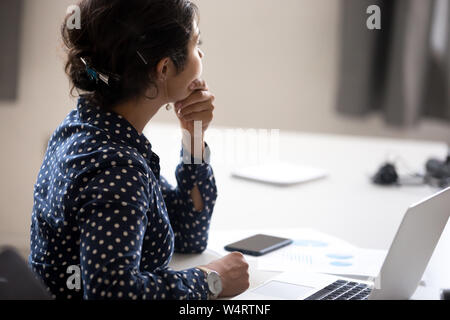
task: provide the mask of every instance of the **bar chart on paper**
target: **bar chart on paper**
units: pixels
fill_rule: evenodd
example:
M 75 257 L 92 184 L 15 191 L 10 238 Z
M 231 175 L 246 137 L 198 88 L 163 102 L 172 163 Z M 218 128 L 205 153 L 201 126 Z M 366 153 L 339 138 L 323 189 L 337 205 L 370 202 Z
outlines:
M 329 239 L 329 241 L 324 241 L 313 239 L 319 237 L 323 239 L 328 237 L 326 235 L 314 234 L 309 231 L 309 237 L 294 240 L 293 244 L 277 251 L 262 257 L 258 261 L 258 267 L 263 270 L 280 271 L 305 270 L 311 272 L 316 272 L 345 275 L 372 276 L 377 276 L 385 257 L 386 252 L 382 250 L 361 249 L 336 239 Z
M 387 252 L 383 250 L 364 249 L 356 247 L 349 243 L 338 238 L 310 229 L 268 229 L 266 230 L 241 230 L 238 232 L 218 232 L 212 233 L 208 248 L 222 255 L 228 254 L 222 247 L 231 242 L 259 233 L 289 238 L 293 240 L 292 244 L 260 257 L 245 256 L 246 258 L 256 262 L 259 270 L 274 271 L 297 271 L 302 270 L 310 272 L 315 272 L 344 275 L 352 275 L 374 277 L 378 274 Z

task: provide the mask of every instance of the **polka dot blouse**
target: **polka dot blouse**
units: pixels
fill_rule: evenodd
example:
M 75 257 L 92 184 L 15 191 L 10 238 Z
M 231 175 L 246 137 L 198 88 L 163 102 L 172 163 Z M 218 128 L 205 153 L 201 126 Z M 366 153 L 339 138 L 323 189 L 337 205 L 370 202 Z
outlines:
M 145 136 L 138 133 L 125 118 L 113 112 L 105 112 L 96 107 L 91 107 L 82 96 L 75 110 L 71 111 L 51 137 L 34 189 L 34 201 L 31 224 L 31 251 L 28 263 L 46 285 L 54 298 L 115 299 L 207 299 L 208 290 L 204 273 L 196 268 L 179 271 L 172 270 L 168 265 L 174 252 L 185 253 L 200 253 L 206 249 L 211 216 L 217 196 L 217 191 L 213 171 L 209 163 L 209 146 L 205 143 L 205 159 L 195 159 L 181 148 L 180 161 L 175 170 L 177 187 L 170 185 L 160 173 L 159 158 L 152 150 L 152 146 Z M 203 200 L 203 212 L 195 211 L 190 191 L 197 184 Z M 79 270 L 79 288 L 68 285 L 71 276 L 76 274 L 71 270 Z

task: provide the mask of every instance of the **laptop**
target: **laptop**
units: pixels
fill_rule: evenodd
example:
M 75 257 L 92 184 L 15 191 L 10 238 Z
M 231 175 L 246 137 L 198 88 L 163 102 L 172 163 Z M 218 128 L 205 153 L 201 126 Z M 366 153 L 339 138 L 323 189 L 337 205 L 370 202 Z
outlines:
M 45 286 L 38 278 L 29 267 L 27 263 L 17 252 L 13 247 L 0 247 L 0 300 L 50 300 L 51 298 Z
M 234 298 L 238 300 L 244 299 L 251 300 L 281 299 L 288 300 L 294 299 L 303 300 L 403 300 L 410 299 L 416 290 L 436 246 L 450 216 L 450 187 L 424 200 L 409 207 L 403 218 L 388 252 L 378 276 L 374 279 L 365 281 L 325 274 L 300 272 L 285 272 L 267 281 L 261 285 Z

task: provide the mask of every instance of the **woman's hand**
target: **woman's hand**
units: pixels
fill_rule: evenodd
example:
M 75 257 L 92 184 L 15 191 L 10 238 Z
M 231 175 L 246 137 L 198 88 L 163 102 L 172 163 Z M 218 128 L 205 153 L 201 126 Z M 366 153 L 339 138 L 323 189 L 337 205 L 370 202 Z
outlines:
M 222 291 L 219 295 L 219 297 L 228 297 L 235 296 L 243 292 L 249 288 L 249 266 L 244 257 L 240 252 L 233 252 L 219 259 L 211 262 L 204 267 L 216 271 L 220 275 L 222 282 Z
M 179 119 L 181 127 L 189 132 L 193 138 L 194 134 L 194 121 L 201 121 L 202 129 L 203 134 L 213 119 L 213 113 L 214 107 L 213 103 L 215 99 L 214 95 L 209 90 L 205 80 L 197 79 L 192 83 L 190 89 L 194 91 L 185 99 L 175 103 L 175 110 L 176 114 Z

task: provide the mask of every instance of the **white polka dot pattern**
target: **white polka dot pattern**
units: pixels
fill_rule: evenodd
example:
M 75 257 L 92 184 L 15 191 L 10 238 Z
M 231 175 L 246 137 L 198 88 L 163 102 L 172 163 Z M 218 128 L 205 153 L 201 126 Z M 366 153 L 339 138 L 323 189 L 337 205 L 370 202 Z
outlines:
M 80 96 L 76 109 L 71 112 L 51 137 L 34 189 L 34 202 L 31 225 L 31 250 L 29 262 L 34 271 L 39 275 L 55 298 L 114 299 L 207 299 L 207 286 L 204 274 L 194 268 L 178 271 L 167 268 L 173 253 L 200 253 L 206 249 L 211 215 L 218 195 L 213 170 L 209 163 L 209 156 L 200 164 L 189 164 L 182 161 L 183 148 L 180 152 L 180 162 L 175 171 L 177 186 L 170 185 L 160 173 L 159 158 L 152 150 L 151 144 L 144 135 L 140 135 L 125 118 L 113 112 L 106 112 L 90 105 Z M 72 264 L 81 267 L 81 290 L 69 289 L 66 283 L 69 276 L 66 269 Z M 198 186 L 204 205 L 201 213 L 195 210 L 190 193 L 194 185 Z M 209 150 L 209 146 L 205 143 L 205 149 Z

